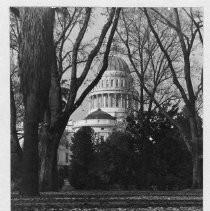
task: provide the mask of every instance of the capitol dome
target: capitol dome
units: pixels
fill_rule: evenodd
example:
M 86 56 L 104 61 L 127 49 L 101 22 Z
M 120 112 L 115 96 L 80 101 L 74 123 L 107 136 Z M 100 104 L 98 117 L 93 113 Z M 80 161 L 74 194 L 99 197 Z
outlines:
M 115 56 L 109 56 L 108 61 L 108 66 L 106 70 L 107 71 L 120 71 L 125 72 L 129 74 L 130 74 L 130 72 L 129 68 L 127 64 L 122 58 Z M 99 66 L 99 71 L 102 66 L 102 62 Z
M 91 126 L 94 130 L 98 137 L 105 140 L 115 129 L 117 124 L 126 118 L 127 114 L 130 109 L 138 110 L 138 102 L 134 100 L 134 97 L 138 98 L 138 93 L 135 89 L 133 85 L 133 79 L 130 73 L 129 68 L 127 64 L 122 58 L 115 56 L 109 56 L 108 61 L 108 66 L 101 79 L 91 92 L 89 94 L 89 111 L 87 116 L 85 119 L 75 122 L 73 127 L 76 132 L 80 127 L 85 126 Z M 98 69 L 100 70 L 102 63 Z
M 119 119 L 121 118 L 125 118 L 129 108 L 134 107 L 132 108 L 137 108 L 137 102 L 134 102 L 133 97 L 134 95 L 139 94 L 134 90 L 133 83 L 133 79 L 130 73 L 129 68 L 127 64 L 122 58 L 115 56 L 109 56 L 108 61 L 108 66 L 101 79 L 99 82 L 90 93 L 89 96 L 90 101 L 89 102 L 89 114 L 95 111 L 99 108 L 105 112 Z M 99 71 L 101 66 L 103 64 L 99 65 Z

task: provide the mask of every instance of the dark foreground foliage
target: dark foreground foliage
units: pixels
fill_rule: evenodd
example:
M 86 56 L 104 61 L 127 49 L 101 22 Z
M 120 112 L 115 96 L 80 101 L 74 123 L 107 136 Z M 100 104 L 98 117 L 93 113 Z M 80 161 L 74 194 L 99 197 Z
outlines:
M 191 155 L 184 144 L 176 128 L 160 113 L 154 111 L 150 116 L 150 122 L 148 126 L 142 128 L 140 118 L 144 120 L 143 125 L 147 124 L 144 116 L 142 117 L 128 116 L 127 121 L 127 127 L 125 131 L 116 131 L 111 134 L 106 141 L 102 141 L 98 143 L 94 142 L 93 130 L 89 127 L 81 128 L 74 136 L 71 148 L 72 153 L 72 159 L 69 171 L 69 180 L 72 186 L 77 189 L 87 189 L 132 190 L 180 190 L 190 188 L 192 183 L 192 159 Z M 189 124 L 183 115 L 177 113 L 177 109 L 172 109 L 170 115 L 177 118 L 180 122 L 184 123 L 186 132 L 189 128 Z
M 121 191 L 74 191 L 55 193 L 56 192 L 41 193 L 40 197 L 32 198 L 23 198 L 16 193 L 12 193 L 12 211 L 49 210 L 67 210 L 71 209 L 76 210 L 98 210 L 100 207 L 100 210 L 143 210 L 160 211 L 165 210 L 176 211 L 180 210 L 187 211 L 193 211 L 202 210 L 202 191 L 190 191 L 186 190 L 187 191 Z

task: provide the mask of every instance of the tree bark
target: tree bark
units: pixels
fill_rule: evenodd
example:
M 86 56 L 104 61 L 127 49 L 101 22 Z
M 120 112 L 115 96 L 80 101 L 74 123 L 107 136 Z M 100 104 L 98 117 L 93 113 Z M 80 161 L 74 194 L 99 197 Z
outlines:
M 40 164 L 39 181 L 40 191 L 57 191 L 58 189 L 58 184 L 57 165 L 57 147 L 56 143 L 59 142 L 54 138 L 57 136 L 50 135 L 49 131 L 47 127 L 43 126 L 40 132 L 40 138 L 41 136 L 40 143 L 39 153 L 40 157 Z
M 39 194 L 38 172 L 38 119 L 37 117 L 38 113 L 36 100 L 36 96 L 32 93 L 27 99 L 27 104 L 25 112 L 24 127 L 24 148 L 23 152 L 22 171 L 22 172 L 21 194 L 30 196 L 34 196 Z
M 13 181 L 16 183 L 17 180 L 19 180 L 19 175 L 21 170 L 22 154 L 22 150 L 20 146 L 17 134 L 16 125 L 17 116 L 16 113 L 16 107 L 14 97 L 14 93 L 12 85 L 12 81 L 10 78 L 10 142 L 11 146 L 10 150 L 11 154 L 11 181 Z
M 202 188 L 202 175 L 200 171 L 201 171 L 202 167 L 202 162 L 200 161 L 201 157 L 199 150 L 199 138 L 198 127 L 196 117 L 196 115 L 192 108 L 191 110 L 191 113 L 189 118 L 191 131 L 192 145 L 192 154 L 193 172 L 193 176 L 192 187 L 193 189 Z
M 57 120 L 56 125 L 59 124 L 59 128 L 52 132 L 48 127 L 44 126 L 41 128 L 40 135 L 39 156 L 40 154 L 40 166 L 39 179 L 40 191 L 58 191 L 59 185 L 58 187 L 58 182 L 57 161 L 57 152 L 60 140 L 67 124 L 69 120 L 65 120 L 62 117 L 63 121 L 59 120 Z
M 14 92 L 12 86 L 12 81 L 10 78 L 10 120 L 11 144 L 11 152 L 12 154 L 16 154 L 18 158 L 18 162 L 21 162 L 22 158 L 22 150 L 20 146 L 17 134 L 16 125 L 17 116 L 16 113 L 16 107 L 14 97 Z M 11 160 L 13 157 L 14 156 L 11 156 Z
M 23 97 L 25 110 L 24 127 L 24 144 L 23 151 L 22 172 L 21 193 L 26 196 L 32 196 L 39 195 L 39 178 L 38 174 L 39 166 L 38 143 L 38 134 L 39 124 L 44 118 L 45 111 L 49 106 L 49 91 L 51 82 L 50 80 L 50 76 L 53 60 L 52 55 L 54 47 L 53 35 L 54 15 L 54 9 L 50 8 L 41 8 L 25 7 L 20 9 L 21 35 L 19 51 L 19 71 L 21 86 L 20 86 Z

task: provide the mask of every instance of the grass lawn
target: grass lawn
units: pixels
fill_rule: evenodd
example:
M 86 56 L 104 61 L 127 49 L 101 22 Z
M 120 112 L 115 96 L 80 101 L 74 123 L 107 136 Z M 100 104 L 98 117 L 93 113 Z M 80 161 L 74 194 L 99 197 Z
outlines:
M 43 210 L 50 211 L 60 210 L 58 211 L 77 210 L 117 210 L 121 211 L 128 210 L 156 211 L 176 211 L 180 210 L 185 211 L 201 211 L 203 203 L 203 196 L 201 190 L 186 190 L 182 191 L 79 191 L 57 192 L 53 192 L 41 193 L 39 197 L 32 197 L 34 198 L 26 197 L 22 197 L 16 193 L 12 193 L 11 198 L 11 205 L 12 211 L 45 211 Z

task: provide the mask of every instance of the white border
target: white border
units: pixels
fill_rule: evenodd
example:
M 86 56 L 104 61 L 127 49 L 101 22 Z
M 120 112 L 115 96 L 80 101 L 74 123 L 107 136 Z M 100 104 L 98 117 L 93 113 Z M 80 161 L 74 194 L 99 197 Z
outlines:
M 104 0 L 62 0 L 64 1 L 56 0 L 38 0 L 34 1 L 18 0 L 9 1 L 1 0 L 0 4 L 1 8 L 0 17 L 0 85 L 0 210 L 10 210 L 10 141 L 9 137 L 10 131 L 9 121 L 10 117 L 9 82 L 9 7 L 12 6 L 82 6 L 109 7 L 113 6 L 117 7 L 121 6 L 122 7 L 204 7 L 204 116 L 204 187 L 204 210 L 208 210 L 210 207 L 210 186 L 210 161 L 209 157 L 210 147 L 210 131 L 209 127 L 210 119 L 210 95 L 209 91 L 210 85 L 209 78 L 210 80 L 210 73 L 209 69 L 210 65 L 210 14 L 210 3 L 206 0 L 181 0 L 171 1 L 161 0 L 157 1 L 153 0 L 134 0 L 130 1 L 114 0 L 110 1 Z

